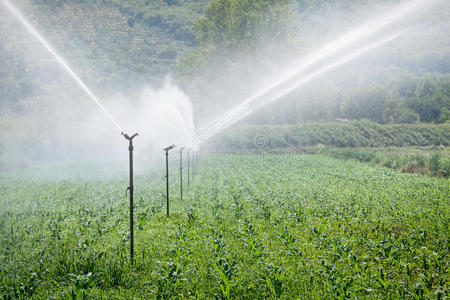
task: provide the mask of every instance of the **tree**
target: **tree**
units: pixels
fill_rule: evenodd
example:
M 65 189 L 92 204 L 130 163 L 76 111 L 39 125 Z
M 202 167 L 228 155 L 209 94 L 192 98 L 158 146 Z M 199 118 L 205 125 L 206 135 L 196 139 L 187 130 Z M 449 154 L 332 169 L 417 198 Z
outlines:
M 267 43 L 275 43 L 288 40 L 287 37 L 291 35 L 295 30 L 295 22 L 292 22 L 293 12 L 289 9 L 289 0 L 214 0 L 204 9 L 204 16 L 195 21 L 193 26 L 197 43 L 199 44 L 194 55 L 195 59 L 191 57 L 189 61 L 195 61 L 196 64 L 210 62 L 219 57 L 230 57 L 230 54 L 244 56 L 248 54 L 257 52 L 264 48 L 267 48 Z
M 202 116 L 206 116 L 226 110 L 253 92 L 262 85 L 265 78 L 264 73 L 270 75 L 268 70 L 271 66 L 276 65 L 286 56 L 293 52 L 292 41 L 291 37 L 295 31 L 296 23 L 292 21 L 293 11 L 289 8 L 289 0 L 213 0 L 204 10 L 204 15 L 193 23 L 194 33 L 198 45 L 193 54 L 184 59 L 180 69 L 182 77 L 191 96 L 196 99 L 196 111 Z M 213 101 L 215 105 L 208 105 Z M 209 83 L 206 89 L 205 82 Z
M 404 123 L 408 124 L 417 123 L 420 121 L 420 115 L 410 109 L 398 106 L 393 108 L 389 107 L 384 110 L 383 115 L 383 119 L 384 123 L 388 123 L 392 124 L 399 123 Z
M 444 108 L 450 108 L 450 83 L 442 83 L 440 84 L 436 81 L 429 78 L 432 78 L 428 76 L 418 82 L 416 90 L 416 97 L 407 98 L 406 106 L 420 115 L 420 120 L 423 122 L 431 122 L 438 123 L 442 121 L 442 113 Z
M 368 119 L 375 122 L 383 123 L 383 115 L 388 97 L 387 91 L 381 86 L 373 85 L 375 86 L 361 87 L 355 88 L 348 93 L 341 106 L 341 111 L 344 116 L 351 119 Z
M 421 79 L 416 86 L 415 95 L 418 97 L 423 97 L 430 96 L 436 91 L 437 87 L 437 83 L 435 78 L 430 75 L 428 75 Z
M 442 123 L 446 123 L 446 122 L 450 121 L 450 110 L 446 107 L 442 107 L 441 112 L 440 120 Z

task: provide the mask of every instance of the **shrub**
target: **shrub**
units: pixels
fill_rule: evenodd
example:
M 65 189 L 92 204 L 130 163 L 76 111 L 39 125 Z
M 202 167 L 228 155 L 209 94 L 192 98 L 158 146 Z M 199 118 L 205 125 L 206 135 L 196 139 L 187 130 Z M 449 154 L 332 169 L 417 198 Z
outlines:
M 204 146 L 210 149 L 218 150 L 237 149 L 244 139 L 248 141 L 247 145 L 249 149 L 259 148 L 262 146 L 254 143 L 255 137 L 263 137 L 269 142 L 264 145 L 269 147 L 314 146 L 320 144 L 327 146 L 344 147 L 378 147 L 395 146 L 399 147 L 412 146 L 437 146 L 441 145 L 448 146 L 450 139 L 450 124 L 390 124 L 382 125 L 368 121 L 357 121 L 359 122 L 337 123 L 313 123 L 290 125 L 269 126 L 265 125 L 249 125 L 227 130 L 209 141 Z

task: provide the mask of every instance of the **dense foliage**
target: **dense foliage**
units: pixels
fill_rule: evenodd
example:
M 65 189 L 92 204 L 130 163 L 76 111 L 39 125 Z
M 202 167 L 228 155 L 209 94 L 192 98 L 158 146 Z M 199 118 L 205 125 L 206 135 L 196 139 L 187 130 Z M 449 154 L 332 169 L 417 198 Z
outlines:
M 339 30 L 339 24 L 353 24 L 354 29 L 366 20 L 355 21 L 357 15 L 363 15 L 370 19 L 377 14 L 370 14 L 371 9 L 376 10 L 377 4 L 388 3 L 394 8 L 394 1 L 367 1 L 363 4 L 347 1 L 252 1 L 213 1 L 205 8 L 204 16 L 194 23 L 197 45 L 194 53 L 184 60 L 183 68 L 186 85 L 195 99 L 200 118 L 213 113 L 219 113 L 256 94 L 286 75 L 281 70 L 291 68 L 298 57 L 306 57 L 324 44 L 346 32 L 347 26 Z M 364 56 L 358 63 L 341 66 L 339 70 L 318 79 L 316 84 L 305 86 L 287 95 L 252 118 L 251 123 L 295 123 L 299 121 L 327 121 L 333 118 L 368 119 L 380 123 L 439 123 L 448 121 L 450 105 L 449 75 L 450 45 L 444 36 L 448 36 L 445 27 L 449 7 L 447 3 L 434 16 L 438 25 L 419 31 L 408 32 L 407 37 L 369 55 Z M 208 89 L 204 88 L 208 81 Z
M 136 184 L 136 265 L 131 267 L 128 260 L 128 207 L 125 195 L 126 178 L 101 175 L 103 179 L 95 177 L 103 169 L 111 173 L 111 165 L 93 169 L 67 167 L 59 170 L 60 179 L 22 177 L 16 173 L 2 174 L 0 194 L 0 269 L 0 293 L 7 298 L 27 297 L 45 298 L 49 297 L 164 298 L 176 297 L 215 298 L 298 298 L 372 297 L 379 298 L 418 297 L 444 298 L 449 296 L 448 197 L 450 192 L 448 180 L 429 177 L 397 173 L 388 169 L 374 168 L 355 162 L 305 155 L 227 156 L 203 156 L 196 166 L 195 178 L 190 187 L 186 186 L 183 202 L 178 199 L 178 186 L 173 185 L 171 218 L 165 217 L 162 172 L 138 177 Z
M 367 1 L 364 5 L 351 1 L 332 0 L 312 1 L 287 1 L 283 0 L 259 1 L 210 0 L 194 1 L 162 0 L 105 1 L 95 0 L 72 1 L 22 0 L 16 3 L 30 20 L 69 62 L 89 85 L 105 94 L 112 90 L 124 93 L 142 85 L 159 83 L 169 72 L 173 72 L 192 97 L 198 119 L 220 112 L 243 99 L 262 85 L 277 79 L 270 77 L 283 65 L 288 65 L 293 56 L 306 54 L 313 50 L 310 42 L 322 36 L 334 37 L 340 32 L 334 32 L 328 24 L 340 24 L 350 16 L 368 14 L 380 1 Z M 447 122 L 450 115 L 449 65 L 450 55 L 446 29 L 448 10 L 442 9 L 433 16 L 437 24 L 425 32 L 412 32 L 407 40 L 392 46 L 390 52 L 379 51 L 375 56 L 367 58 L 365 69 L 371 71 L 363 72 L 358 67 L 343 69 L 346 75 L 333 79 L 325 78 L 318 86 L 310 87 L 308 93 L 293 93 L 279 105 L 268 108 L 268 113 L 260 113 L 257 122 L 283 123 L 288 122 L 329 120 L 335 117 L 354 119 L 366 118 L 381 123 Z M 17 104 L 33 102 L 41 104 L 43 98 L 60 93 L 58 87 L 69 88 L 73 83 L 63 81 L 63 72 L 3 9 L 0 31 L 0 106 L 18 110 Z M 326 85 L 328 94 L 320 87 Z M 395 1 L 381 1 L 393 5 Z
M 25 16 L 42 34 L 83 78 L 91 88 L 97 88 L 105 92 L 109 90 L 118 90 L 124 92 L 143 84 L 156 84 L 162 81 L 169 72 L 174 71 L 177 63 L 194 44 L 191 23 L 199 17 L 208 0 L 200 1 L 99 1 L 93 0 L 73 1 L 20 0 L 12 2 L 22 11 Z M 31 96 L 45 97 L 49 90 L 55 89 L 50 83 L 55 82 L 61 85 L 73 86 L 61 81 L 58 75 L 58 67 L 37 42 L 2 8 L 0 12 L 0 62 L 2 66 L 0 73 L 1 106 L 27 99 Z
M 427 174 L 440 177 L 450 177 L 450 149 L 447 147 L 409 147 L 399 148 L 395 147 L 379 148 L 343 148 L 321 147 L 315 147 L 303 150 L 312 153 L 319 153 L 329 155 L 341 159 L 348 159 L 371 163 L 375 165 L 395 169 L 403 172 Z
M 310 123 L 305 124 L 270 126 L 265 125 L 253 126 L 241 126 L 230 129 L 206 142 L 206 148 L 218 150 L 247 149 L 268 149 L 276 147 L 288 147 L 321 145 L 341 147 L 378 147 L 395 146 L 399 147 L 410 146 L 422 146 L 439 145 L 448 146 L 450 141 L 450 124 L 433 125 L 429 124 L 393 124 L 383 125 L 368 121 L 352 122 Z
M 345 118 L 351 120 L 367 119 L 382 124 L 444 123 L 450 120 L 450 77 L 446 75 L 434 75 L 426 74 L 419 77 L 412 77 L 390 78 L 388 82 L 381 84 L 370 84 L 348 88 L 344 88 L 327 84 L 328 89 L 324 91 L 320 89 L 321 82 L 291 95 L 277 103 L 272 104 L 250 119 L 250 123 L 270 123 L 274 124 L 319 121 L 329 121 L 335 118 Z
M 196 40 L 198 44 L 196 55 L 190 58 L 195 63 L 189 66 L 189 72 L 199 68 L 203 72 L 207 72 L 216 61 L 233 58 L 229 54 L 250 58 L 254 54 L 267 47 L 267 43 L 277 43 L 285 41 L 287 36 L 293 34 L 293 30 L 296 23 L 293 19 L 293 13 L 289 7 L 289 1 L 285 0 L 255 1 L 221 0 L 214 0 L 204 9 L 204 16 L 195 21 L 193 28 L 196 35 Z M 273 56 L 277 53 L 269 53 Z

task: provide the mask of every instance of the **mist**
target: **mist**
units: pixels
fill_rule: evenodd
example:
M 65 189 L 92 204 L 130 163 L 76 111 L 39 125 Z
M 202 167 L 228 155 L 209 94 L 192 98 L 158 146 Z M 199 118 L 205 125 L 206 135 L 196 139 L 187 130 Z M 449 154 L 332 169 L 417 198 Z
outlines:
M 437 41 L 446 41 L 445 36 L 449 34 L 449 22 L 442 17 L 444 11 L 448 11 L 449 5 L 446 1 L 406 1 L 398 2 L 385 1 L 376 5 L 370 4 L 361 4 L 351 10 L 341 6 L 321 8 L 317 14 L 321 19 L 306 18 L 298 20 L 297 33 L 287 41 L 281 41 L 262 35 L 265 40 L 258 43 L 265 47 L 246 53 L 231 53 L 222 57 L 221 61 L 208 66 L 208 75 L 213 79 L 208 90 L 201 90 L 197 96 L 199 102 L 206 101 L 209 105 L 200 107 L 201 113 L 197 121 L 203 126 L 209 127 L 214 119 L 210 115 L 220 115 L 235 108 L 245 102 L 250 102 L 246 120 L 251 122 L 264 123 L 272 119 L 275 110 L 289 112 L 293 104 L 308 101 L 304 98 L 306 94 L 311 100 L 324 91 L 316 86 L 347 89 L 369 84 L 389 84 L 388 80 L 393 74 L 407 77 L 406 71 L 414 71 L 422 74 L 439 71 L 417 64 L 418 61 L 436 60 L 435 68 L 439 68 L 440 62 L 439 57 L 417 57 L 423 53 L 432 50 Z M 347 62 L 304 85 L 276 98 L 281 100 L 267 109 L 267 113 L 253 112 L 261 98 L 273 85 L 302 72 L 305 77 L 338 61 L 353 51 L 357 51 L 372 43 L 382 40 L 391 36 L 396 36 L 389 41 Z M 278 117 L 276 122 L 285 123 L 293 122 Z M 339 95 L 334 99 L 338 101 Z
M 430 72 L 413 63 L 414 52 L 425 51 L 430 43 L 449 34 L 448 20 L 442 19 L 442 12 L 450 6 L 444 1 L 388 1 L 369 7 L 362 4 L 350 10 L 340 5 L 315 8 L 315 15 L 321 18 L 308 18 L 306 12 L 301 16 L 296 12 L 291 16 L 295 28 L 289 35 L 273 38 L 263 31 L 258 36 L 254 48 L 221 53 L 220 59 L 207 63 L 196 75 L 182 78 L 177 74 L 168 76 L 156 83 L 141 76 L 125 78 L 129 82 L 126 86 L 105 84 L 104 79 L 110 75 L 101 70 L 98 64 L 71 65 L 71 52 L 87 53 L 86 49 L 66 49 L 62 55 L 68 54 L 67 62 L 95 93 L 103 106 L 126 134 L 140 133 L 135 148 L 139 157 L 149 157 L 149 152 L 158 153 L 165 146 L 172 144 L 193 148 L 197 145 L 196 130 L 216 124 L 224 124 L 204 136 L 205 140 L 236 123 L 258 123 L 271 122 L 275 111 L 278 123 L 290 123 L 288 119 L 283 120 L 283 114 L 292 108 L 313 101 L 320 102 L 323 86 L 329 89 L 355 87 L 365 84 L 382 81 L 385 74 L 398 72 L 402 68 L 414 68 L 424 73 Z M 73 160 L 122 160 L 126 157 L 127 145 L 120 132 L 101 108 L 90 100 L 42 47 L 13 20 L 9 15 L 3 22 L 8 22 L 9 29 L 17 32 L 15 40 L 8 40 L 8 47 L 20 49 L 26 60 L 37 60 L 45 62 L 33 73 L 35 77 L 32 94 L 40 95 L 38 101 L 26 101 L 5 115 L 4 120 L 14 118 L 15 122 L 6 122 L 2 129 L 8 142 L 2 144 L 1 153 L 4 160 L 17 162 Z M 353 42 L 340 46 L 333 42 L 360 27 L 362 31 L 361 36 Z M 231 114 L 237 118 L 221 120 L 220 116 L 246 102 L 247 109 Z M 64 45 L 70 37 L 59 37 L 58 41 L 52 40 L 55 36 L 48 32 L 43 32 L 50 35 L 49 42 L 58 51 L 58 46 Z M 281 81 L 287 76 L 292 83 L 279 91 L 268 88 Z M 345 61 L 346 56 L 359 51 L 372 43 L 377 46 Z M 340 101 L 339 95 L 331 96 L 326 101 Z M 321 56 L 316 50 L 324 47 L 328 52 Z M 342 63 L 332 68 L 326 68 L 343 59 Z M 371 32 L 369 26 L 381 27 Z M 398 16 L 389 15 L 391 11 L 397 11 Z M 315 73 L 315 78 L 304 79 Z M 269 91 L 269 96 L 259 97 Z M 296 74 L 294 80 L 289 74 Z

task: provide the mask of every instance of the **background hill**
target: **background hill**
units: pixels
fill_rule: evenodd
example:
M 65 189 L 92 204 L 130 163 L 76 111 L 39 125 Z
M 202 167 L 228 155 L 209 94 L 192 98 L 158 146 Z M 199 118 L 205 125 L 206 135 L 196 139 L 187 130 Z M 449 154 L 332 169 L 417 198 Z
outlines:
M 365 1 L 361 3 L 346 0 L 244 1 L 193 1 L 165 0 L 99 1 L 89 0 L 79 1 L 21 0 L 14 2 L 86 82 L 101 96 L 115 91 L 126 94 L 143 85 L 159 86 L 167 74 L 172 73 L 175 81 L 191 96 L 198 125 L 238 103 L 260 86 L 273 80 L 274 69 L 288 62 L 294 57 L 309 53 L 325 42 L 378 13 L 380 4 L 393 5 L 398 1 Z M 279 124 L 330 120 L 336 118 L 367 119 L 380 123 L 446 122 L 449 118 L 450 100 L 450 6 L 445 0 L 433 10 L 424 12 L 421 20 L 401 39 L 341 68 L 289 95 L 282 102 L 269 106 L 244 122 Z M 30 105 L 41 104 L 42 99 L 70 97 L 72 84 L 67 80 L 56 63 L 16 22 L 8 13 L 2 10 L 0 14 L 0 104 L 2 109 L 21 114 Z
M 176 1 L 115 1 L 109 2 L 97 1 L 24 1 L 15 2 L 25 15 L 43 34 L 58 51 L 91 86 L 103 88 L 129 88 L 142 82 L 152 83 L 160 81 L 169 72 L 174 71 L 177 63 L 192 47 L 194 42 L 190 24 L 201 15 L 203 6 L 209 1 L 183 1 L 182 4 Z M 0 27 L 0 62 L 2 66 L 0 73 L 0 83 L 3 93 L 1 99 L 3 104 L 34 96 L 39 96 L 49 83 L 48 78 L 42 80 L 42 73 L 51 73 L 58 72 L 56 62 L 45 53 L 34 39 L 30 38 L 8 13 L 2 9 Z

